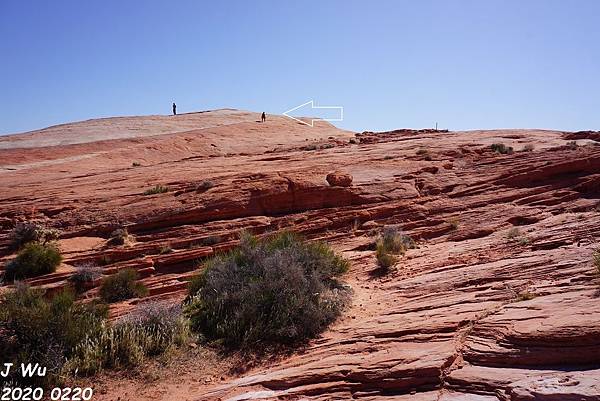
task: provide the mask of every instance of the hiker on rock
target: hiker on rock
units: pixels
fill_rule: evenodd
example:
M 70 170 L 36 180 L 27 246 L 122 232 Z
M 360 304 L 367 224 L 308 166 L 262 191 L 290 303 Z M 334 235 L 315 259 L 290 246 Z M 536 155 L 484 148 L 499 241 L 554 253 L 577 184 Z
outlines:
M 174 115 L 178 114 L 176 112 L 176 107 L 177 107 L 175 103 L 173 101 L 172 108 L 173 115 Z
M 262 112 L 261 118 L 261 122 L 263 122 L 263 124 L 266 120 L 266 116 L 265 112 Z

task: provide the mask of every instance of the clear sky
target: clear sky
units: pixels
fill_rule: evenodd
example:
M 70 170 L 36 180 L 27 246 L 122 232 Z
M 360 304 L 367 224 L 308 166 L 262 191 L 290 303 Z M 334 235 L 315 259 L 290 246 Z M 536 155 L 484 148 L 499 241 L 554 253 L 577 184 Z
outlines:
M 318 105 L 344 106 L 345 120 L 336 125 L 357 131 L 431 127 L 438 121 L 440 127 L 452 129 L 509 128 L 600 129 L 600 0 L 449 0 L 379 1 L 319 0 L 278 1 L 72 0 L 0 0 L 0 134 L 25 131 L 60 123 L 98 117 L 170 113 L 172 100 L 177 103 L 179 112 L 229 107 L 279 114 L 313 98 Z

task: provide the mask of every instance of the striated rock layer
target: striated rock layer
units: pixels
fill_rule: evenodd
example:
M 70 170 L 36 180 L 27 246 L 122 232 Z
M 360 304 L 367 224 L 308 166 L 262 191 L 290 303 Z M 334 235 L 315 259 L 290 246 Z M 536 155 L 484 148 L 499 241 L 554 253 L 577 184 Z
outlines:
M 66 260 L 56 273 L 28 281 L 53 291 L 65 286 L 76 265 L 91 263 L 102 265 L 106 275 L 128 267 L 137 269 L 150 290 L 149 297 L 112 305 L 113 317 L 156 299 L 180 300 L 199 260 L 235 245 L 240 229 L 261 233 L 287 228 L 301 232 L 311 239 L 325 239 L 353 262 L 346 279 L 354 291 L 353 302 L 342 318 L 320 337 L 292 355 L 212 386 L 198 383 L 192 398 L 203 400 L 299 399 L 428 400 L 481 401 L 506 400 L 600 400 L 600 280 L 592 262 L 600 220 L 597 208 L 600 195 L 600 149 L 589 132 L 573 133 L 538 130 L 439 132 L 432 130 L 403 130 L 355 135 L 320 121 L 314 128 L 274 115 L 261 124 L 257 113 L 224 110 L 178 116 L 91 120 L 1 139 L 0 149 L 0 265 L 10 258 L 9 231 L 18 220 L 36 220 L 62 231 L 60 243 Z M 418 242 L 389 275 L 378 275 L 373 249 L 376 233 L 385 224 L 399 225 Z M 133 237 L 123 246 L 109 245 L 107 239 L 115 228 L 126 228 Z M 325 178 L 334 171 L 338 177 L 350 177 L 351 186 L 330 186 Z M 514 154 L 502 155 L 489 150 L 494 142 L 514 147 Z M 168 192 L 148 196 L 143 194 L 156 185 L 168 186 Z M 82 296 L 94 297 L 98 288 L 92 288 Z M 534 151 L 520 151 L 529 144 Z

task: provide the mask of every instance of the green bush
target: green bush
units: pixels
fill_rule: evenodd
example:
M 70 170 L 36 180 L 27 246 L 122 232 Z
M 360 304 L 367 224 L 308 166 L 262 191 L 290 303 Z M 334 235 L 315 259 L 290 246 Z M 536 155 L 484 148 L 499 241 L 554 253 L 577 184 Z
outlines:
M 0 299 L 2 306 L 0 310 L 0 354 L 5 362 L 10 362 L 16 365 L 23 363 L 37 363 L 48 368 L 47 378 L 24 378 L 19 375 L 11 378 L 17 383 L 53 381 L 62 373 L 66 359 L 71 357 L 76 346 L 89 336 L 96 336 L 100 334 L 108 310 L 105 306 L 91 303 L 87 304 L 75 304 L 72 292 L 63 291 L 48 301 L 44 296 L 43 291 L 32 289 L 19 283 L 16 289 L 5 294 Z
M 236 347 L 247 347 L 270 344 L 292 344 L 315 336 L 327 327 L 341 312 L 347 297 L 347 291 L 343 289 L 336 278 L 348 270 L 349 263 L 338 255 L 327 245 L 320 242 L 308 243 L 296 234 L 286 232 L 261 240 L 243 233 L 239 247 L 225 254 L 214 257 L 205 263 L 205 270 L 190 282 L 188 302 L 186 309 L 193 328 L 201 332 L 208 340 L 220 340 L 226 345 Z
M 35 277 L 46 274 L 53 273 L 62 261 L 62 257 L 58 248 L 53 244 L 44 244 L 36 242 L 29 242 L 18 252 L 17 257 L 7 263 L 4 275 L 4 279 L 8 281 L 18 280 Z
M 490 146 L 491 150 L 497 153 L 504 154 L 512 154 L 513 152 L 513 148 L 509 146 L 508 147 L 505 145 L 501 143 L 495 143 Z
M 99 293 L 101 299 L 106 302 L 110 303 L 138 297 L 142 297 L 146 295 L 148 291 L 146 287 L 140 282 L 138 282 L 138 273 L 133 269 L 128 268 L 120 271 L 117 273 L 103 279 Z

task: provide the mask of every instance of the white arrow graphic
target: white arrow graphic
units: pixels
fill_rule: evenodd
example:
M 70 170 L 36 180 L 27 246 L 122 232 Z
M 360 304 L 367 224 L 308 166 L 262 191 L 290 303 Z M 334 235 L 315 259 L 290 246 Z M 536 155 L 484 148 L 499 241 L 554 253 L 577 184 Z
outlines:
M 283 113 L 283 115 L 303 124 L 308 125 L 314 128 L 314 122 L 319 120 L 326 121 L 343 121 L 343 106 L 315 106 L 313 99 L 307 102 L 291 109 Z M 289 113 L 293 112 L 300 109 L 304 108 L 309 105 L 310 107 L 311 115 L 313 110 L 322 109 L 332 109 L 339 110 L 339 118 L 315 118 L 311 119 L 309 123 L 298 118 L 290 115 Z M 309 108 L 307 107 L 307 111 Z

